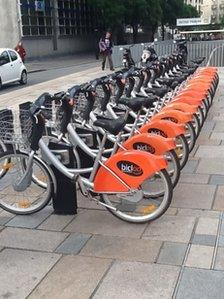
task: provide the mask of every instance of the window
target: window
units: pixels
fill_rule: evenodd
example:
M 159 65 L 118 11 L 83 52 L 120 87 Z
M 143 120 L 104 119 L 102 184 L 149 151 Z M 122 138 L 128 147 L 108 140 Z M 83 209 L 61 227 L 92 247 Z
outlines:
M 10 62 L 10 59 L 8 54 L 7 51 L 5 51 L 1 54 L 0 59 L 0 61 L 5 61 L 6 63 L 5 64 Z
M 14 61 L 18 59 L 18 58 L 17 54 L 13 51 L 10 51 L 9 49 L 9 53 L 12 61 Z
M 32 0 L 20 0 L 20 4 L 22 23 L 22 28 L 23 36 L 43 36 L 52 35 L 53 31 L 53 23 L 52 19 L 53 2 L 52 0 L 42 0 L 38 1 Z
M 95 28 L 100 27 L 99 22 L 100 18 L 97 14 L 99 13 L 87 4 L 88 0 L 58 0 L 58 12 L 59 34 L 62 35 L 80 35 L 87 34 L 93 32 Z

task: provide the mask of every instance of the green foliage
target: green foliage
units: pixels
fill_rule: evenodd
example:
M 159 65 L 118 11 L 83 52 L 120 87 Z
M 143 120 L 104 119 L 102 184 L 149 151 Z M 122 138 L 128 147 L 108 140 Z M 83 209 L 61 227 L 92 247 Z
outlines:
M 133 37 L 134 41 L 138 31 L 137 29 L 139 25 L 149 28 L 153 33 L 159 24 L 172 26 L 176 24 L 176 19 L 183 17 L 196 17 L 199 15 L 196 9 L 190 5 L 186 5 L 183 0 L 88 0 L 90 4 L 100 10 L 102 15 L 103 21 L 106 27 L 109 27 L 115 31 L 119 31 L 124 25 L 128 25 L 132 26 L 133 30 Z
M 183 0 L 160 0 L 161 5 L 162 9 L 162 20 L 161 20 L 164 25 L 171 25 L 171 26 L 176 24 L 176 19 L 179 18 L 184 18 L 197 17 L 200 15 L 199 14 L 195 7 L 185 4 Z

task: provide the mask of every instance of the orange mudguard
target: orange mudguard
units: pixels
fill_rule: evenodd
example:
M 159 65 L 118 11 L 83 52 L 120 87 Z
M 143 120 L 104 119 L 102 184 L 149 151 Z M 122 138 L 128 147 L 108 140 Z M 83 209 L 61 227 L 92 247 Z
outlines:
M 170 103 L 166 106 L 162 108 L 162 111 L 171 110 L 178 110 L 183 112 L 192 113 L 193 113 L 193 114 L 197 112 L 198 108 L 198 106 L 196 105 L 190 105 L 186 103 L 171 103 L 173 102 Z
M 158 155 L 162 155 L 171 150 L 176 148 L 176 145 L 173 138 L 165 138 L 158 135 L 152 135 L 148 133 L 143 133 L 145 134 L 139 134 L 132 137 L 126 140 L 122 145 L 126 150 L 139 150 L 148 152 L 152 154 Z M 121 148 L 120 147 L 119 151 L 123 149 Z
M 142 126 L 139 130 L 140 133 L 148 133 L 156 135 L 159 135 L 166 138 L 175 138 L 180 135 L 185 134 L 185 130 L 184 125 L 180 124 L 176 124 L 172 122 L 164 120 L 153 120 L 155 121 L 150 121 L 150 122 Z
M 197 105 L 198 107 L 202 105 L 203 101 L 204 100 L 198 99 L 194 99 L 194 98 L 179 96 L 181 97 L 175 97 L 172 101 L 172 103 L 176 103 L 177 102 L 182 103 L 186 103 L 192 105 Z
M 135 151 L 124 151 L 116 154 L 109 158 L 99 169 L 94 180 L 94 191 L 98 193 L 105 192 L 112 193 L 127 192 L 138 189 L 143 182 L 148 178 L 152 176 L 154 173 L 167 167 L 167 163 L 165 159 L 161 156 L 157 156 L 143 151 Z
M 185 124 L 191 121 L 192 121 L 193 115 L 192 113 L 186 113 L 179 111 L 175 110 L 171 110 L 163 111 L 163 110 L 151 118 L 152 121 L 162 119 L 171 121 L 175 123 L 180 123 Z

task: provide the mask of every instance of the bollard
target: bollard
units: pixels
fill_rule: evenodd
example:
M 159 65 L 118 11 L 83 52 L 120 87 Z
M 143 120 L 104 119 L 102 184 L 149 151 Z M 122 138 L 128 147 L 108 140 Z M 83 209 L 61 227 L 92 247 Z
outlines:
M 74 182 L 63 174 L 54 166 L 50 165 L 51 168 L 55 176 L 57 184 L 57 192 L 53 199 L 53 206 L 55 215 L 56 214 L 71 215 L 77 214 L 77 202 L 76 183 Z M 69 168 L 74 168 L 74 162 L 73 147 L 70 145 L 64 143 L 51 140 L 49 143 L 49 148 L 57 157 L 60 161 L 64 165 Z

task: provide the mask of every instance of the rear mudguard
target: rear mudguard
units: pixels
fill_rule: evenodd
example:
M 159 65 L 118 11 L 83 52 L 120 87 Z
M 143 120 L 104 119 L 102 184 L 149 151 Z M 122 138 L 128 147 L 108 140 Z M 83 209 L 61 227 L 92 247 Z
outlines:
M 112 193 L 127 192 L 138 189 L 145 180 L 150 177 L 158 171 L 166 168 L 167 164 L 166 160 L 161 156 L 157 156 L 146 152 L 140 151 L 135 151 L 125 151 L 118 153 L 109 158 L 99 169 L 94 180 L 94 192 L 101 193 L 105 192 Z
M 151 118 L 152 122 L 154 120 L 167 120 L 176 123 L 185 124 L 191 121 L 192 121 L 193 115 L 192 113 L 186 113 L 176 110 L 171 110 L 163 111 L 163 110 Z
M 202 99 L 206 98 L 207 94 L 207 90 L 206 92 L 204 91 L 198 91 L 192 88 L 191 89 L 182 91 L 179 94 L 178 92 L 178 96 L 187 96 L 193 98 L 201 98 L 199 99 L 203 98 Z
M 171 150 L 176 148 L 176 145 L 174 141 L 174 138 L 165 138 L 161 136 L 157 135 L 153 135 L 148 133 L 143 133 L 145 134 L 139 134 L 132 137 L 126 140 L 122 145 L 126 150 L 137 150 L 149 152 L 149 153 L 157 155 L 162 155 Z M 123 149 L 119 149 L 120 152 Z
M 164 120 L 153 120 L 155 121 L 150 121 L 150 122 L 142 126 L 139 130 L 140 133 L 148 133 L 156 135 L 159 135 L 166 138 L 175 138 L 178 136 L 185 134 L 185 129 L 184 125 L 180 124 L 176 124 L 172 122 Z
M 183 112 L 192 113 L 193 113 L 193 114 L 197 112 L 198 108 L 198 106 L 196 105 L 190 105 L 186 103 L 180 103 L 182 102 L 178 103 L 179 102 L 173 103 L 172 102 L 170 103 L 162 109 L 163 111 L 170 110 L 178 110 Z

